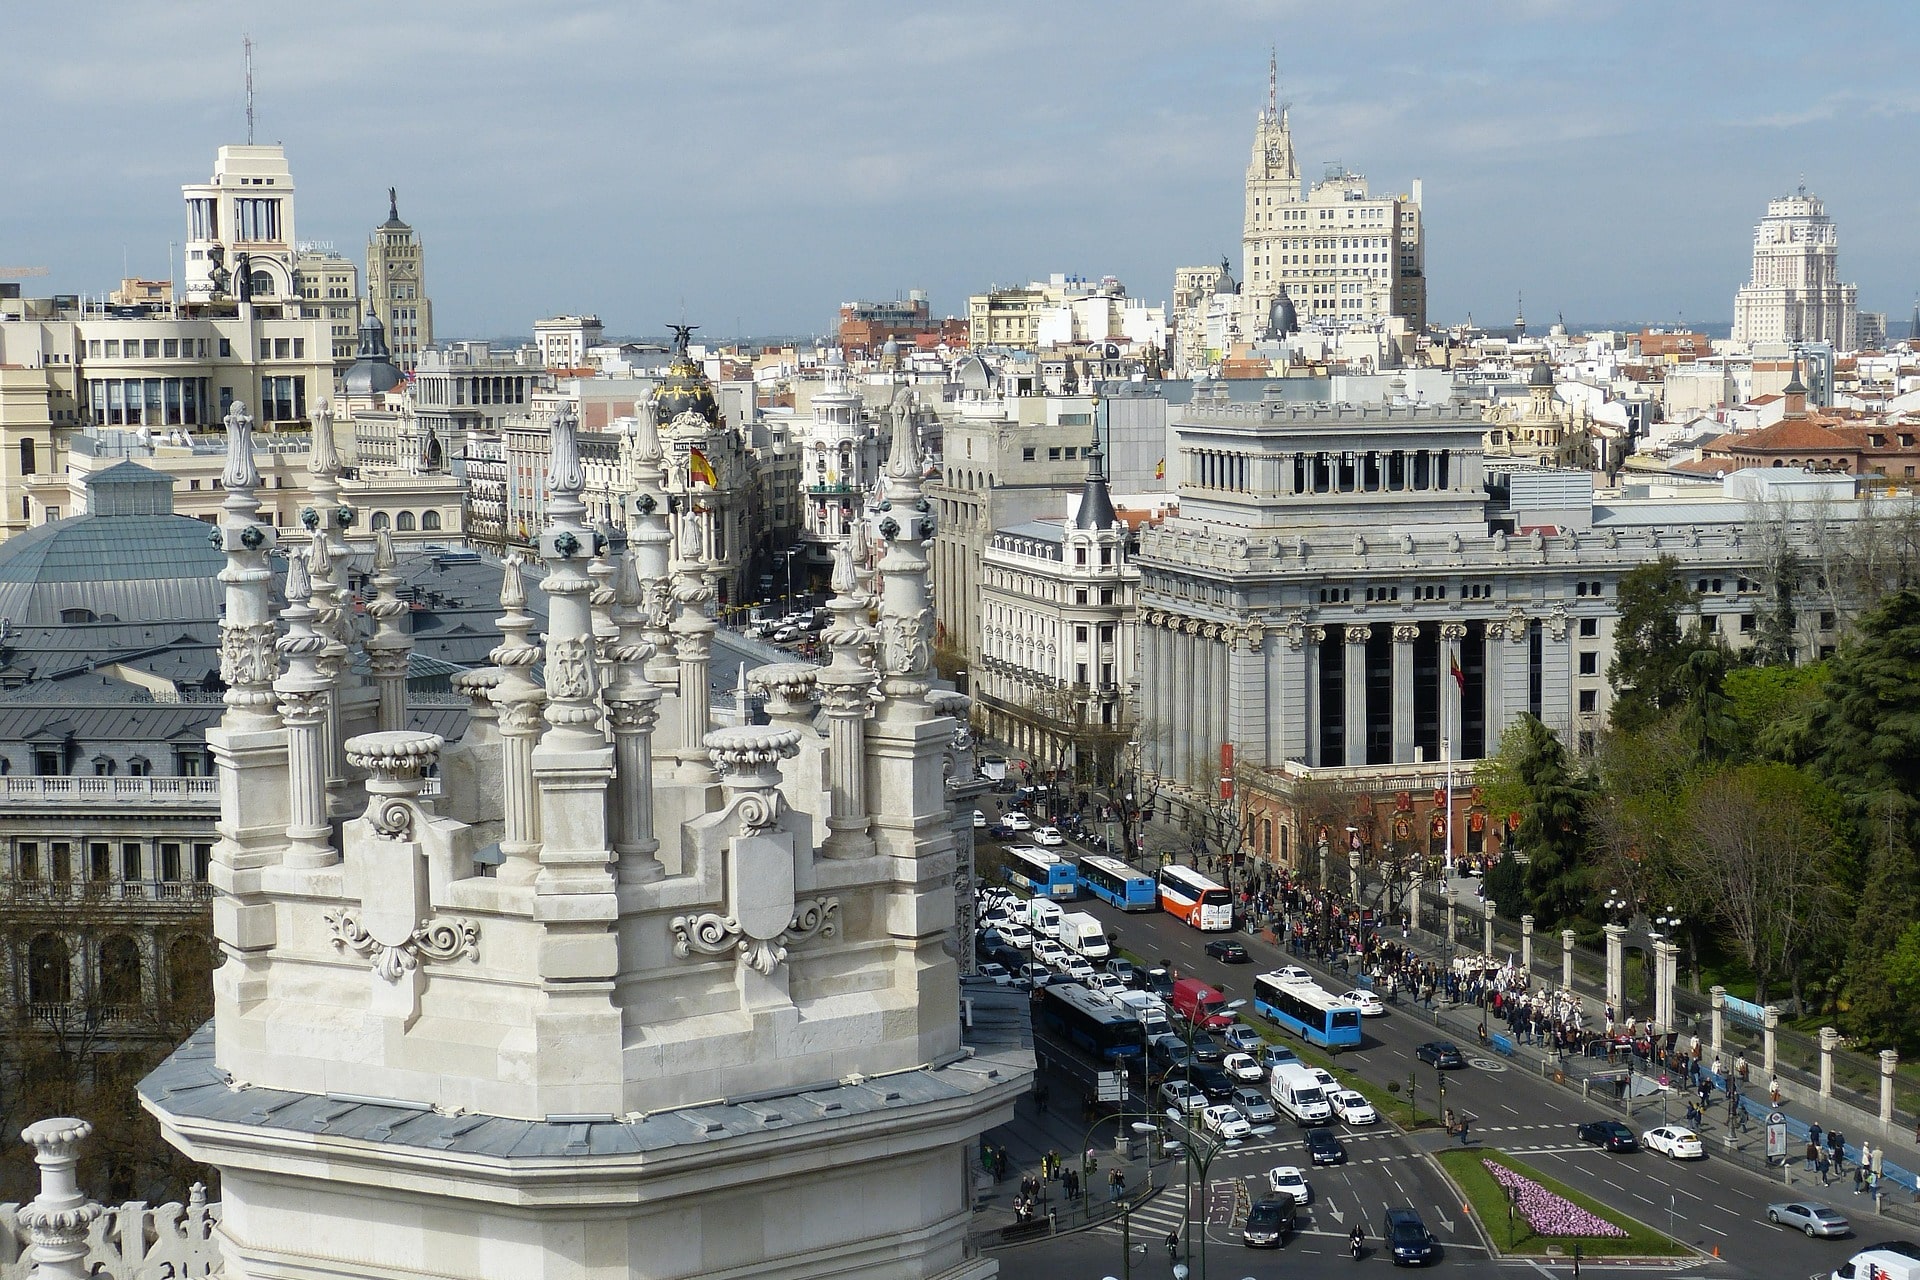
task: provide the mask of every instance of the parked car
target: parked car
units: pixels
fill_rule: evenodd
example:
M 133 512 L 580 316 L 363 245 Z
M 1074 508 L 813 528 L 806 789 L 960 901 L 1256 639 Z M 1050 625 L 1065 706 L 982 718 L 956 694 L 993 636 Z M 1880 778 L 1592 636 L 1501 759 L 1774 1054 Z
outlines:
M 1273 1195 L 1290 1197 L 1297 1204 L 1308 1204 L 1311 1199 L 1311 1189 L 1305 1176 L 1297 1166 L 1283 1166 L 1271 1168 L 1267 1175 L 1268 1188 Z
M 1387 1010 L 1385 1005 L 1373 991 L 1362 989 L 1355 989 L 1340 994 L 1338 998 L 1357 1007 L 1364 1017 L 1384 1016 Z
M 1251 1125 L 1257 1126 L 1277 1123 L 1277 1114 L 1269 1098 L 1261 1091 L 1251 1088 L 1235 1089 L 1232 1101 Z
M 1002 945 L 1025 951 L 1035 949 L 1035 939 L 1026 927 L 1008 920 L 1001 923 L 995 927 Z
M 1251 1127 L 1236 1107 L 1227 1103 L 1206 1106 L 1200 1114 L 1202 1127 L 1224 1141 L 1240 1141 L 1250 1136 Z
M 1230 939 L 1216 939 L 1206 943 L 1204 949 L 1206 955 L 1226 963 L 1247 963 L 1251 959 L 1246 949 L 1240 942 Z
M 1030 946 L 1035 959 L 1055 969 L 1060 968 L 1065 962 L 1069 954 L 1061 945 L 1048 939 L 1031 939 Z
M 988 821 L 984 811 L 975 808 L 972 813 L 972 826 L 976 829 L 983 829 L 988 827 Z
M 1328 1096 L 1333 1092 L 1346 1088 L 1333 1074 L 1324 1068 L 1316 1067 L 1306 1067 L 1306 1072 L 1317 1080 Z
M 1264 1041 L 1255 1029 L 1245 1023 L 1235 1023 L 1221 1029 L 1218 1033 L 1223 1041 L 1234 1050 L 1250 1054 L 1257 1054 Z
M 1187 1080 L 1177 1078 L 1168 1080 L 1161 1085 L 1160 1096 L 1163 1103 L 1169 1107 L 1189 1115 L 1199 1112 L 1208 1105 L 1207 1099 L 1198 1087 Z
M 1034 828 L 1032 821 L 1026 814 L 1016 811 L 1003 814 L 1002 824 L 1013 831 L 1020 832 L 1030 831 Z
M 1012 981 L 1012 975 L 1005 966 L 997 963 L 987 963 L 979 966 L 977 970 L 977 976 L 1000 986 L 1010 985 Z
M 1105 972 L 1119 978 L 1125 987 L 1137 987 L 1136 975 L 1138 971 L 1129 961 L 1116 957 L 1107 960 L 1103 967 Z
M 1797 1228 L 1810 1238 L 1843 1236 L 1850 1232 L 1850 1223 L 1846 1217 L 1831 1207 L 1812 1202 L 1799 1201 L 1770 1204 L 1766 1211 L 1766 1218 L 1773 1224 Z
M 1041 846 L 1059 846 L 1064 845 L 1065 839 L 1061 832 L 1054 826 L 1042 826 L 1031 832 L 1034 843 Z
M 1451 1041 L 1430 1041 L 1423 1043 L 1416 1048 L 1415 1055 L 1420 1061 L 1429 1063 L 1440 1069 L 1453 1069 L 1465 1067 L 1465 1061 L 1457 1047 Z
M 1117 977 L 1109 973 L 1096 973 L 1086 982 L 1090 988 L 1111 996 L 1116 996 L 1127 989 L 1122 981 Z
M 1083 958 L 1069 954 L 1060 967 L 1065 974 L 1076 982 L 1089 983 L 1095 976 L 1095 971 L 1090 963 Z
M 1313 1166 L 1345 1163 L 1348 1157 L 1344 1146 L 1330 1130 L 1322 1128 L 1313 1128 L 1306 1131 L 1306 1147 Z
M 1231 1077 L 1239 1081 L 1259 1083 L 1265 1079 L 1265 1071 L 1251 1055 L 1236 1052 L 1225 1055 L 1221 1064 L 1222 1069 Z
M 1599 1146 L 1608 1151 L 1638 1151 L 1639 1143 L 1632 1131 L 1620 1121 L 1604 1119 L 1579 1124 L 1577 1132 L 1579 1141 Z
M 1385 1244 L 1394 1265 L 1424 1265 L 1435 1260 L 1437 1251 L 1435 1238 L 1426 1227 L 1417 1210 L 1411 1207 L 1387 1208 L 1382 1225 L 1382 1232 Z
M 1278 1248 L 1296 1228 L 1296 1209 L 1293 1201 L 1286 1199 L 1263 1199 L 1252 1204 L 1244 1224 L 1242 1236 L 1244 1245 L 1253 1248 Z
M 1277 1044 L 1263 1044 L 1255 1053 L 1256 1059 L 1262 1067 L 1270 1070 L 1275 1066 L 1298 1065 L 1299 1061 L 1297 1054 L 1288 1046 Z
M 1379 1116 L 1369 1101 L 1359 1092 L 1348 1089 L 1330 1091 L 1329 1101 L 1335 1115 L 1348 1125 L 1368 1125 L 1378 1122 Z
M 1645 1132 L 1642 1137 L 1641 1142 L 1649 1151 L 1666 1155 L 1671 1159 L 1704 1159 L 1704 1145 L 1698 1135 L 1682 1126 L 1662 1126 Z
M 1219 1063 L 1224 1059 L 1226 1051 L 1220 1042 L 1204 1031 L 1194 1035 L 1191 1044 L 1193 1056 L 1199 1061 L 1205 1063 Z

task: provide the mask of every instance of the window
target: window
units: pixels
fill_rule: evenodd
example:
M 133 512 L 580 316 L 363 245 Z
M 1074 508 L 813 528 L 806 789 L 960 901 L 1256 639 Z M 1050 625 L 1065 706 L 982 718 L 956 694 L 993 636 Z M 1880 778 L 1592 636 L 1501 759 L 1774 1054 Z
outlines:
M 140 842 L 129 842 L 121 843 L 120 858 L 121 863 L 120 874 L 123 881 L 137 882 L 143 879 L 143 870 L 142 847 Z
M 375 512 L 370 519 L 370 529 L 375 532 L 391 530 L 391 520 L 386 512 Z
M 1592 676 L 1598 674 L 1598 654 L 1594 651 L 1584 651 L 1579 654 L 1579 674 L 1583 676 Z
M 396 518 L 395 527 L 398 531 L 413 531 L 415 527 L 415 518 L 413 513 L 409 511 L 401 511 Z
M 35 1004 L 60 1004 L 70 1000 L 70 960 L 64 939 L 52 934 L 41 934 L 34 937 L 29 947 L 28 964 L 29 1001 Z
M 16 857 L 16 879 L 23 881 L 37 881 L 40 877 L 40 868 L 38 846 L 36 842 L 22 842 L 17 846 Z
M 232 354 L 231 340 L 225 337 L 221 337 L 218 341 L 218 353 L 221 358 L 230 358 Z M 223 394 L 229 389 L 223 388 Z
M 118 933 L 101 942 L 99 957 L 99 999 L 101 1004 L 110 1007 L 137 1006 L 141 1000 L 141 963 L 138 946 L 132 937 Z
M 36 442 L 30 438 L 20 440 L 20 470 L 23 475 L 30 475 L 36 473 Z
M 1597 691 L 1589 689 L 1579 691 L 1578 705 L 1580 713 L 1594 713 L 1597 709 Z
M 34 771 L 37 776 L 61 776 L 64 772 L 64 754 L 59 748 L 36 747 L 34 751 Z
M 1599 620 L 1595 618 L 1581 618 L 1579 622 L 1579 636 L 1586 638 L 1597 637 Z
M 1819 629 L 1823 631 L 1830 631 L 1834 629 L 1835 621 L 1835 614 L 1830 611 L 1822 611 L 1819 616 Z
M 98 882 L 109 880 L 112 874 L 112 865 L 111 846 L 105 842 L 93 842 L 89 844 L 88 880 Z
M 181 846 L 176 842 L 163 842 L 160 846 L 160 879 L 169 882 L 178 882 L 181 878 Z
M 442 520 L 439 511 L 430 510 L 423 513 L 421 519 L 421 529 L 428 531 L 439 531 L 442 527 Z
M 1036 458 L 1036 447 L 1025 447 L 1022 451 L 1022 461 L 1027 462 L 1033 462 Z
M 209 877 L 211 859 L 213 847 L 212 843 L 200 842 L 193 845 L 193 880 L 198 883 L 206 883 Z

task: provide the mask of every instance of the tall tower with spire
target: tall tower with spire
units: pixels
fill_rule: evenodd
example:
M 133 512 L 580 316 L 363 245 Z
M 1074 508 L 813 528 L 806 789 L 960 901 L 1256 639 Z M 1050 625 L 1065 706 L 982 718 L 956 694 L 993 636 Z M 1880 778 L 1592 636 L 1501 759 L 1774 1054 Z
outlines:
M 419 352 L 433 342 L 432 304 L 424 286 L 424 248 L 415 230 L 398 216 L 396 188 L 389 188 L 389 217 L 374 230 L 367 247 L 368 308 L 383 324 L 392 358 L 401 370 L 410 374 L 418 364 Z

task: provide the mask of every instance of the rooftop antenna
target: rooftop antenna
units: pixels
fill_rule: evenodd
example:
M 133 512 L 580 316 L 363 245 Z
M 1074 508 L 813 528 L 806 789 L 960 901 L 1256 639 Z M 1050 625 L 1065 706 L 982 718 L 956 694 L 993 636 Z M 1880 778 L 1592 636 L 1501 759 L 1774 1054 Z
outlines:
M 247 143 L 250 147 L 254 143 L 255 121 L 253 74 L 253 44 L 249 33 L 243 37 L 243 47 L 245 59 L 245 82 Z
M 1269 123 L 1278 121 L 1277 83 L 1277 46 L 1270 45 L 1269 80 L 1269 93 L 1266 112 L 1266 117 Z

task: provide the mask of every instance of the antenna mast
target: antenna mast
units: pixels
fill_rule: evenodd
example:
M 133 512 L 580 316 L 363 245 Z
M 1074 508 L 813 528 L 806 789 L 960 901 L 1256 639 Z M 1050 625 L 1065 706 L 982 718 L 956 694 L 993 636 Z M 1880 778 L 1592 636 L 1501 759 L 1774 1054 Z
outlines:
M 1269 81 L 1269 94 L 1267 108 L 1267 117 L 1270 123 L 1278 120 L 1277 90 L 1277 47 L 1270 45 Z
M 245 60 L 245 83 L 247 144 L 251 146 L 254 142 L 255 122 L 253 72 L 253 43 L 249 34 L 242 37 Z

